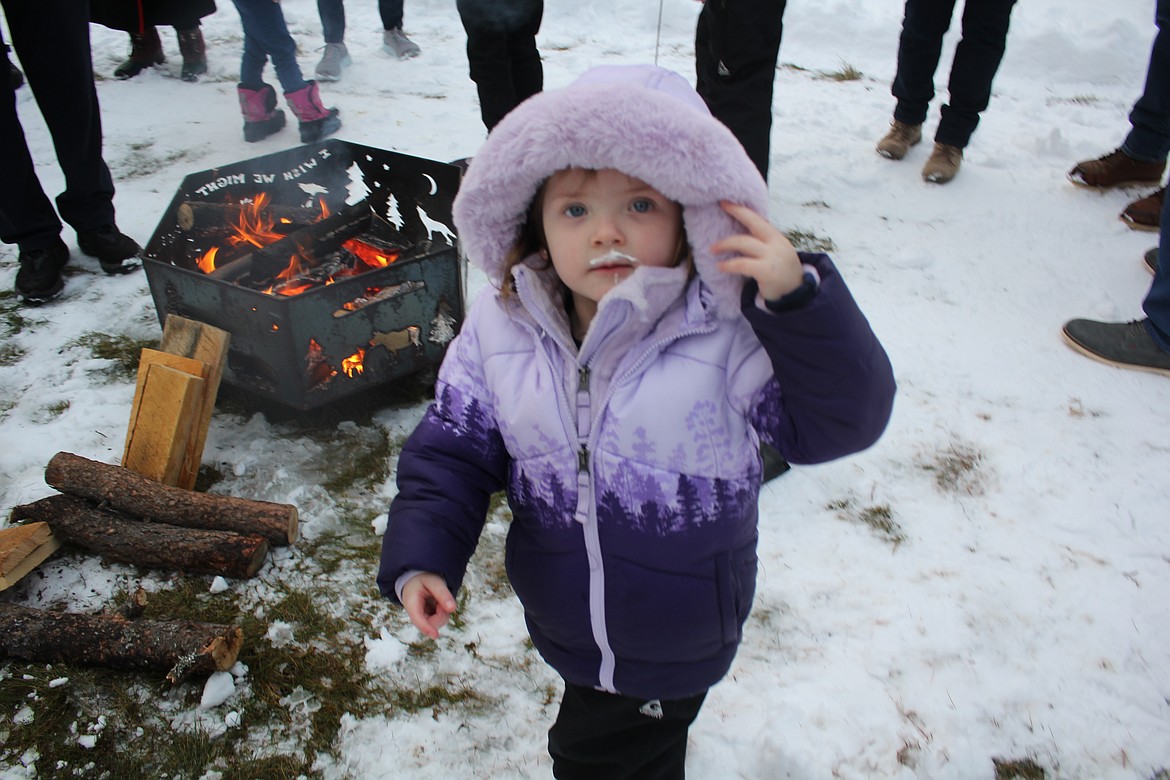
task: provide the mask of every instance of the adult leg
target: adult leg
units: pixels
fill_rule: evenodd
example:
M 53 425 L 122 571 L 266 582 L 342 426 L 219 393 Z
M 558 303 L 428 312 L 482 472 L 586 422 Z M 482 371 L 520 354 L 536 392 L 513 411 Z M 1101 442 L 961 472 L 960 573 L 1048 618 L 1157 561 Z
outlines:
M 768 176 L 773 95 L 776 65 L 783 29 L 782 19 L 787 0 L 710 0 L 704 4 L 696 26 L 695 51 L 697 90 L 715 117 L 731 129 L 764 177 Z
M 1134 105 L 1129 116 L 1132 128 L 1121 148 L 1130 158 L 1145 162 L 1163 162 L 1170 153 L 1170 0 L 1158 0 L 1155 19 L 1158 31 L 1153 43 L 1143 93 Z
M 3 5 L 16 50 L 54 144 L 58 162 L 65 178 L 65 189 L 56 200 L 59 217 L 80 233 L 114 223 L 113 182 L 102 156 L 102 133 L 99 103 L 93 79 L 87 6 L 66 0 L 5 0 Z M 5 182 L 0 195 L 4 240 L 19 243 L 23 249 L 41 248 L 53 242 L 61 227 L 37 180 L 16 112 L 10 83 L 0 97 L 0 143 L 6 151 L 3 166 Z
M 897 68 L 891 91 L 897 102 L 893 118 L 908 125 L 920 125 L 925 121 L 930 103 L 935 94 L 934 77 L 941 54 L 943 36 L 949 28 L 956 0 L 906 0 L 897 56 Z
M 403 23 L 404 7 L 404 0 L 379 0 L 378 7 L 384 30 L 390 30 L 402 27 Z
M 1158 253 L 1158 262 L 1154 280 L 1143 302 L 1143 310 L 1148 318 L 1147 331 L 1157 346 L 1170 354 L 1170 199 L 1165 199 L 1160 224 L 1160 237 Z
M 513 0 L 507 3 L 496 0 L 458 0 L 457 7 L 467 35 L 467 51 L 470 78 L 476 83 L 483 122 L 489 131 L 528 94 L 524 93 L 534 87 L 537 92 L 542 85 L 542 71 L 535 45 L 535 35 L 541 20 L 544 3 L 540 0 Z M 520 57 L 524 73 L 517 78 L 513 51 L 529 53 Z M 521 91 L 517 90 L 517 83 L 523 85 Z
M 684 777 L 688 728 L 701 708 L 706 693 L 683 700 L 648 702 L 621 695 L 605 693 L 583 686 L 566 685 L 557 719 L 548 735 L 549 752 L 553 759 L 553 775 L 560 780 L 680 780 Z
M 508 51 L 512 66 L 512 80 L 516 105 L 543 90 L 543 67 L 540 55 L 536 45 L 536 38 L 542 22 L 543 10 L 543 0 L 537 0 L 529 3 L 528 13 L 520 27 L 509 35 Z
M 957 46 L 949 77 L 949 102 L 942 107 L 940 124 L 934 138 L 937 142 L 964 149 L 979 122 L 979 115 L 989 104 L 992 83 L 1005 51 L 1010 15 L 1016 0 L 966 0 L 962 18 L 962 37 Z
M 304 88 L 308 82 L 304 79 L 296 59 L 296 44 L 288 30 L 280 5 L 270 0 L 234 0 L 241 19 L 245 36 L 240 83 L 250 89 L 258 89 L 263 85 L 262 73 L 266 57 L 270 57 L 284 93 L 294 92 Z
M 343 43 L 346 23 L 343 0 L 316 0 L 323 31 L 323 38 L 326 43 Z

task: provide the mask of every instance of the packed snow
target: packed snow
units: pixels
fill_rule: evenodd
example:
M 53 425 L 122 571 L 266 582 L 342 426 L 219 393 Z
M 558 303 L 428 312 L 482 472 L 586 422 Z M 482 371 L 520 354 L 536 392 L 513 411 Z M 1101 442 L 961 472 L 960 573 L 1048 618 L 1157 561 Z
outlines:
M 790 2 L 776 83 L 770 189 L 773 222 L 800 240 L 828 247 L 890 354 L 901 389 L 885 438 L 864 453 L 822 466 L 797 468 L 766 486 L 761 497 L 760 583 L 744 644 L 728 678 L 713 689 L 691 732 L 688 776 L 701 780 L 740 778 L 959 780 L 994 777 L 993 759 L 1031 759 L 1053 779 L 1147 780 L 1170 767 L 1170 385 L 1165 377 L 1103 366 L 1066 348 L 1058 330 L 1071 317 L 1134 320 L 1150 280 L 1140 258 L 1158 237 L 1131 231 L 1116 216 L 1146 189 L 1095 193 L 1069 184 L 1067 169 L 1119 146 L 1142 86 L 1154 28 L 1154 0 L 1030 0 L 1018 4 L 991 103 L 953 183 L 928 186 L 919 175 L 930 144 L 893 163 L 872 150 L 888 123 L 902 3 L 897 0 Z M 393 717 L 345 717 L 336 754 L 318 762 L 325 778 L 537 778 L 551 776 L 544 736 L 556 713 L 557 677 L 532 654 L 515 598 L 472 598 L 460 629 L 449 629 L 425 667 L 405 664 L 416 631 L 400 620 L 367 636 L 365 662 L 378 676 L 461 680 L 495 702 L 483 712 L 454 709 Z M 4 345 L 16 359 L 0 361 L 0 515 L 53 492 L 42 479 L 46 463 L 61 449 L 109 463 L 120 460 L 134 388 L 72 340 L 91 331 L 157 339 L 160 330 L 144 274 L 106 278 L 65 229 L 74 253 L 63 298 L 44 307 L 15 309 L 24 322 Z M 127 51 L 125 34 L 93 26 L 93 54 L 120 227 L 145 245 L 184 175 L 298 145 L 294 126 L 256 144 L 244 143 L 235 91 L 242 37 L 235 8 L 225 0 L 204 23 L 212 72 L 196 84 L 181 83 L 174 31 L 162 29 L 169 64 L 122 83 L 109 76 Z M 375 3 L 349 3 L 347 42 L 354 61 L 337 84 L 321 84 L 324 103 L 341 109 L 341 139 L 444 162 L 473 155 L 485 136 L 466 66 L 463 31 L 451 0 L 409 0 L 405 27 L 423 55 L 401 62 L 384 55 Z M 547 1 L 540 39 L 547 89 L 564 85 L 595 64 L 655 62 L 693 79 L 693 34 L 698 2 Z M 264 417 L 218 413 L 203 458 L 219 468 L 233 494 L 298 504 L 306 539 L 329 528 L 337 511 L 313 474 L 319 446 Z M 127 571 L 75 555 L 67 566 L 50 559 L 38 598 L 97 610 Z M 198 713 L 176 714 L 175 721 L 239 725 L 238 687 L 247 685 L 246 668 L 209 678 Z M 16 97 L 38 172 L 50 197 L 63 187 L 50 139 L 27 86 Z M 307 78 L 320 56 L 320 26 L 313 0 L 283 0 Z M 255 581 L 211 582 L 209 589 L 262 589 L 269 570 L 295 577 L 296 548 L 277 552 Z M 379 412 L 375 421 L 396 436 L 412 429 L 423 407 Z M 933 133 L 959 25 L 947 38 L 927 134 Z M 380 534 L 393 478 L 375 489 L 368 533 Z M 0 246 L 0 289 L 11 290 L 17 267 L 15 247 Z M 482 544 L 499 548 L 507 527 L 493 519 Z M 296 642 L 295 625 L 273 625 L 269 639 Z M 287 693 L 289 709 L 314 707 L 297 690 Z M 3 718 L 35 719 L 35 702 Z M 850 65 L 862 74 L 856 81 L 831 78 Z M 88 745 L 103 737 L 96 727 L 77 738 Z M 370 570 L 351 590 L 369 590 Z M 486 286 L 473 272 L 472 295 Z

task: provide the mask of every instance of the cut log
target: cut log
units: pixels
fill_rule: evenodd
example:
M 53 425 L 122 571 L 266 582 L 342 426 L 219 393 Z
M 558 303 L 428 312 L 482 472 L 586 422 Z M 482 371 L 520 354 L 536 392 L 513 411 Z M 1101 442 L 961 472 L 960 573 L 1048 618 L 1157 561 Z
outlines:
M 13 526 L 0 530 L 0 590 L 6 589 L 21 579 L 60 547 L 62 541 L 53 535 L 49 525 L 40 521 L 18 526 Z
M 298 511 L 294 505 L 196 492 L 163 485 L 119 466 L 97 462 L 71 453 L 60 452 L 50 460 L 45 473 L 46 483 L 62 492 L 99 503 L 140 519 L 186 527 L 259 534 L 275 545 L 287 545 L 296 541 L 298 530 Z
M 12 516 L 17 519 L 47 522 L 61 541 L 83 547 L 109 560 L 147 567 L 239 578 L 253 577 L 264 564 L 269 547 L 268 541 L 260 535 L 187 528 L 135 519 L 99 507 L 87 500 L 67 495 L 55 495 L 12 509 Z
M 210 325 L 173 314 L 167 314 L 160 349 L 167 353 L 197 360 L 205 364 L 209 370 L 203 375 L 205 383 L 201 397 L 201 405 L 192 429 L 177 486 L 189 490 L 194 488 L 201 462 L 210 422 L 227 359 L 230 337 L 228 332 Z
M 299 257 L 305 266 L 312 267 L 320 262 L 318 255 L 335 248 L 344 241 L 360 233 L 370 225 L 371 213 L 368 202 L 364 200 L 351 206 L 347 206 L 333 215 L 300 229 L 277 241 L 253 252 L 236 258 L 226 264 L 218 266 L 207 275 L 212 278 L 239 283 L 258 284 L 271 279 L 289 266 L 293 256 Z
M 206 383 L 205 376 L 211 368 L 201 361 L 150 349 L 142 349 L 136 387 L 122 462 L 123 467 L 167 485 L 178 486 L 194 427 L 201 414 Z
M 0 655 L 40 663 L 67 663 L 130 670 L 166 670 L 169 682 L 176 683 L 189 674 L 229 670 L 233 666 L 243 643 L 243 633 L 240 627 L 189 621 L 128 620 L 120 615 L 89 615 L 48 611 L 0 602 Z
M 191 231 L 198 228 L 205 229 L 218 229 L 226 234 L 239 220 L 241 212 L 246 206 L 239 204 L 217 203 L 206 203 L 186 200 L 178 205 L 175 216 L 177 226 L 184 231 Z M 319 220 L 321 216 L 321 210 L 275 204 L 269 204 L 263 208 L 262 213 L 277 221 L 289 223 L 298 226 L 304 226 Z

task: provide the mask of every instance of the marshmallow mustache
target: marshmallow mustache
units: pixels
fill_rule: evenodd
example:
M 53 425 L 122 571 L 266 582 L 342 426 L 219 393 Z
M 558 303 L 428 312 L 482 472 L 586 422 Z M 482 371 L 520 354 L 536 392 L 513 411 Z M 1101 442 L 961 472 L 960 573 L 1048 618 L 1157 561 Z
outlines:
M 605 254 L 589 261 L 589 268 L 595 268 L 601 266 L 626 265 L 633 267 L 639 265 L 640 261 L 635 257 L 612 249 Z

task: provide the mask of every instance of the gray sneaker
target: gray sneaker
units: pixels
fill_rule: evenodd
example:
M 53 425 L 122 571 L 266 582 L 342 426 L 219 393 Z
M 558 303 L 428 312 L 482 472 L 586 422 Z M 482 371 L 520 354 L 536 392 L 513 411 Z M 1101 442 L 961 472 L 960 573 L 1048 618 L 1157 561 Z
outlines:
M 351 64 L 352 60 L 344 43 L 326 43 L 323 55 L 315 70 L 316 78 L 321 81 L 335 82 L 340 79 L 342 69 Z
M 420 54 L 420 48 L 406 36 L 401 27 L 383 30 L 383 51 L 402 60 L 410 59 L 416 57 Z
M 1148 320 L 1140 320 L 1127 323 L 1107 323 L 1077 318 L 1064 324 L 1062 331 L 1065 341 L 1076 350 L 1087 356 L 1111 365 L 1148 371 L 1170 376 L 1170 353 L 1163 350 L 1155 343 L 1147 330 Z

